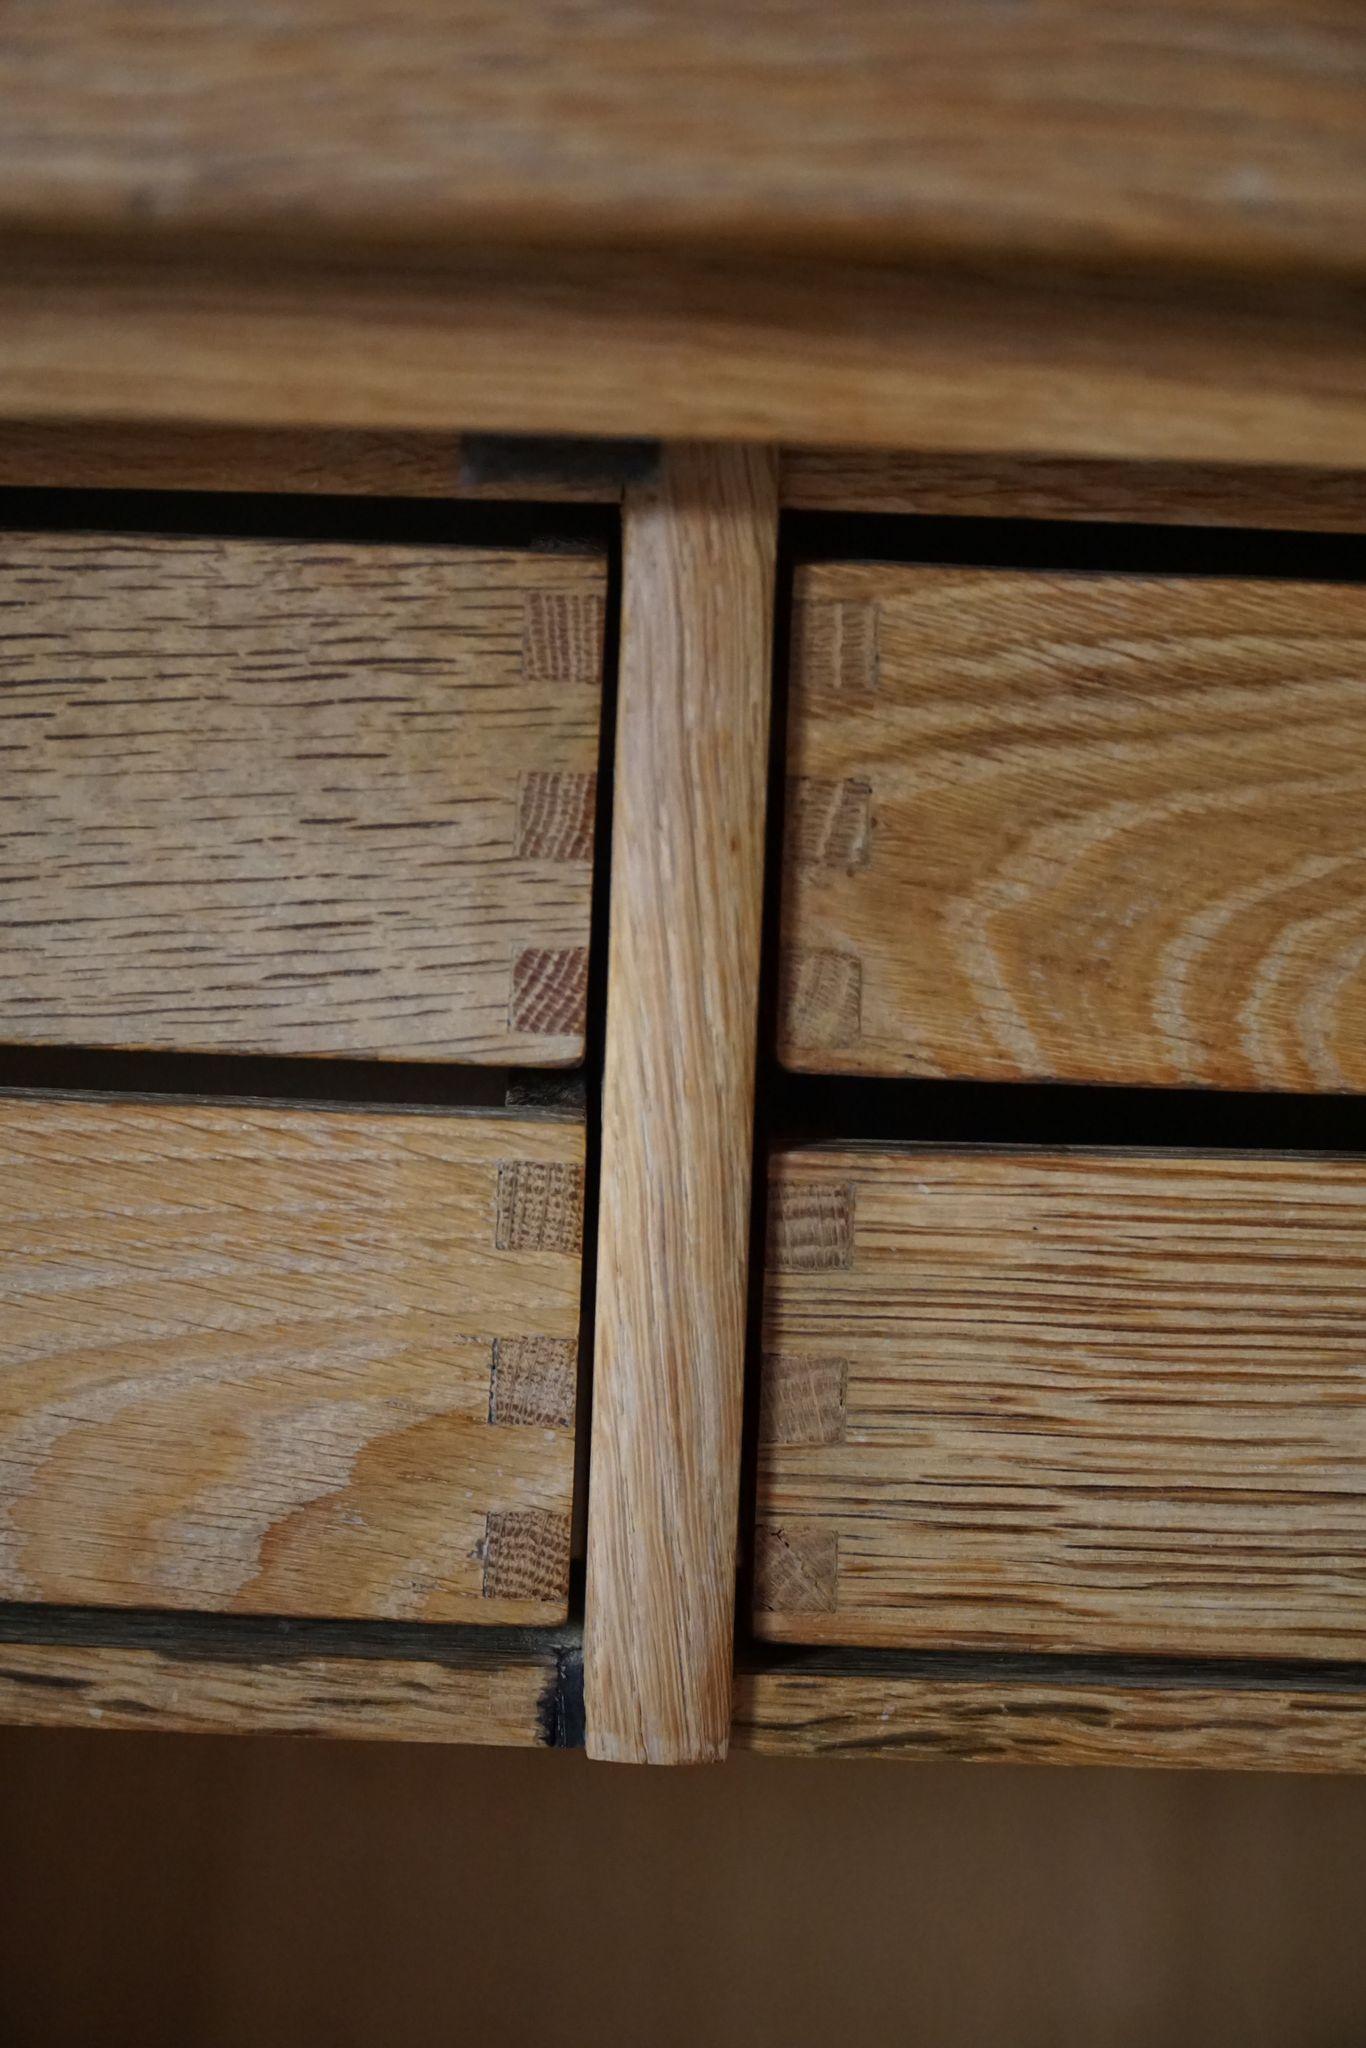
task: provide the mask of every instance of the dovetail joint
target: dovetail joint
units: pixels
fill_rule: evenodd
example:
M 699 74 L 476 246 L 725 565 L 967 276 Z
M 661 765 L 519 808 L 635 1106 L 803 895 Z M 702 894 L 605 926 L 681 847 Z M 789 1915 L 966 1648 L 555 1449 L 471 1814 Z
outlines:
M 586 946 L 563 949 L 527 948 L 517 955 L 513 967 L 508 1009 L 509 1027 L 515 1033 L 546 1037 L 581 1036 L 586 1027 L 589 954 Z
M 838 1543 L 836 1530 L 827 1523 L 812 1521 L 788 1521 L 781 1524 L 761 1525 L 756 1534 L 755 1606 L 762 1611 L 812 1613 L 833 1611 L 837 1601 Z
M 777 1272 L 840 1270 L 853 1266 L 855 1191 L 851 1183 L 826 1183 L 798 1180 L 778 1183 L 770 1191 L 768 1267 Z
M 483 1563 L 482 1597 L 550 1602 L 562 1599 L 567 1591 L 570 1556 L 570 1525 L 568 1517 L 546 1510 L 491 1511 L 486 1518 L 486 1533 L 481 1547 Z
M 583 1210 L 583 1170 L 577 1165 L 520 1160 L 499 1162 L 497 1173 L 495 1212 L 495 1247 L 500 1250 L 550 1250 L 576 1254 L 581 1250 Z
M 816 1357 L 791 1352 L 771 1352 L 763 1356 L 759 1434 L 761 1443 L 772 1446 L 829 1446 L 845 1441 L 848 1364 L 844 1358 Z
M 606 603 L 600 594 L 533 591 L 525 594 L 523 616 L 523 674 L 528 681 L 538 683 L 597 683 L 601 676 Z
M 567 1430 L 574 1425 L 576 1357 L 574 1344 L 568 1340 L 539 1335 L 495 1339 L 492 1352 L 488 1420 L 495 1426 L 531 1425 Z

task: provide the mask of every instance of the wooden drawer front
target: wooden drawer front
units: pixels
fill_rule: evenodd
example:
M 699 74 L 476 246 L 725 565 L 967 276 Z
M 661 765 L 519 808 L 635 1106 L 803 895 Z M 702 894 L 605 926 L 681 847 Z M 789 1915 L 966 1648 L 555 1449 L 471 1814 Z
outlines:
M 814 1071 L 1309 1090 L 1366 1088 L 1366 587 L 1164 577 L 841 564 L 806 568 L 798 577 L 790 735 L 781 1058 Z
M 9 1098 L 0 1108 L 0 1596 L 14 1600 L 474 1622 L 553 1622 L 565 1615 L 579 1304 L 583 1129 L 572 1122 L 488 1114 L 375 1113 Z
M 772 1168 L 757 1569 L 758 1632 L 774 1639 L 915 1647 L 1357 1658 L 1366 1650 L 1366 1162 L 1261 1156 L 948 1152 L 909 1147 L 890 1151 L 817 1149 L 781 1156 Z
M 582 1057 L 605 570 L 600 557 L 287 541 L 16 533 L 0 535 L 0 744 L 5 760 L 0 816 L 0 1040 L 558 1065 Z

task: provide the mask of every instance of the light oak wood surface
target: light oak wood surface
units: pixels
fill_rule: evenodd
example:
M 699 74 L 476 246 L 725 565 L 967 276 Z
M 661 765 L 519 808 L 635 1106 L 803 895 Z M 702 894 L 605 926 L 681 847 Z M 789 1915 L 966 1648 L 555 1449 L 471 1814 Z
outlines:
M 563 1642 L 553 1633 L 482 1631 L 487 1650 L 452 1632 L 422 1645 L 395 1642 L 385 1651 L 299 1643 L 288 1635 L 207 1649 L 166 1627 L 157 1643 L 82 1640 L 70 1629 L 53 1640 L 27 1640 L 9 1628 L 0 1633 L 0 1723 L 140 1732 L 328 1737 L 340 1739 L 530 1747 L 554 1744 L 559 1726 Z
M 852 1148 L 784 1153 L 772 1163 L 756 1558 L 756 1632 L 771 1639 L 920 1648 L 1359 1659 L 1366 1637 L 1366 1163 L 1350 1157 Z
M 607 251 L 547 253 L 493 247 L 417 268 L 362 255 L 328 265 L 315 250 L 292 251 L 288 263 L 237 246 L 220 251 L 83 246 L 64 236 L 55 248 L 14 242 L 0 271 L 0 420 L 135 422 L 303 429 L 652 436 L 1106 459 L 1366 466 L 1366 314 L 1358 290 L 1303 281 L 1280 290 L 1191 279 L 966 272 Z
M 1324 1682 L 1308 1670 L 1293 1682 L 1234 1681 L 1173 1672 L 1163 1681 L 1136 1682 L 1124 1677 L 1022 1677 L 1002 1667 L 990 1677 L 843 1669 L 827 1666 L 752 1668 L 737 1673 L 733 1747 L 784 1756 L 892 1758 L 916 1762 L 956 1762 L 1356 1774 L 1366 1770 L 1366 1689 Z
M 623 597 L 613 838 L 585 1635 L 585 1693 L 588 1753 L 601 1759 L 674 1764 L 725 1756 L 729 1730 L 771 646 L 777 524 L 776 461 L 765 452 L 682 447 L 667 450 L 659 483 L 626 494 L 623 513 Z
M 606 568 L 600 556 L 319 541 L 54 532 L 0 534 L 0 739 L 6 762 L 0 809 L 0 1040 L 561 1065 L 583 1055 Z
M 807 566 L 797 579 L 789 727 L 781 1058 L 808 1071 L 1332 1091 L 1366 1088 L 1366 585 L 840 563 Z
M 576 1121 L 481 1114 L 384 1113 L 36 1096 L 0 1098 L 0 1436 L 0 1597 L 21 1601 L 303 1615 L 529 1623 L 561 1620 L 567 1599 L 582 1211 L 583 1129 Z
M 1004 10 L 990 0 L 845 0 L 836 18 L 813 0 L 633 7 L 525 0 L 515 9 L 417 0 L 240 0 L 233 8 L 187 11 L 170 0 L 49 0 L 6 19 L 0 110 L 0 230 L 257 236 L 335 244 L 369 239 L 443 250 L 455 243 L 641 243 L 897 255 L 956 251 L 966 258 L 1359 273 L 1366 265 L 1366 30 L 1355 7 L 1316 0 L 1192 0 L 1180 11 L 1142 0 L 1062 0 L 1047 9 Z

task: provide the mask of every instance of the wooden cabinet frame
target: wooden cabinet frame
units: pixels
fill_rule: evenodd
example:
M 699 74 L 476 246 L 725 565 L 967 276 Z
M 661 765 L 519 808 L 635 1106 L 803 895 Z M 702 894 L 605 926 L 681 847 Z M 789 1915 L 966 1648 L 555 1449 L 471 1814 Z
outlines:
M 1366 1763 L 1366 1665 L 769 1648 L 732 1646 L 746 1313 L 760 916 L 773 840 L 763 820 L 779 498 L 798 507 L 1220 523 L 1350 532 L 1366 517 L 1366 490 L 1353 472 L 1250 470 L 868 457 L 677 447 L 641 461 L 605 446 L 587 472 L 575 446 L 511 443 L 498 482 L 469 481 L 467 491 L 618 501 L 625 536 L 596 1305 L 596 1381 L 588 1478 L 587 1630 L 505 1630 L 11 1607 L 0 1618 L 0 1699 L 8 1716 L 57 1724 L 344 1733 L 412 1739 L 586 1744 L 598 1756 L 673 1762 L 724 1755 L 730 1731 L 739 1746 L 787 1753 L 1349 1769 Z M 12 487 L 150 482 L 159 488 L 264 486 L 441 494 L 461 472 L 455 442 L 438 436 L 128 428 L 95 436 L 52 423 L 0 432 L 0 473 Z M 670 1280 L 690 1255 L 686 1290 Z

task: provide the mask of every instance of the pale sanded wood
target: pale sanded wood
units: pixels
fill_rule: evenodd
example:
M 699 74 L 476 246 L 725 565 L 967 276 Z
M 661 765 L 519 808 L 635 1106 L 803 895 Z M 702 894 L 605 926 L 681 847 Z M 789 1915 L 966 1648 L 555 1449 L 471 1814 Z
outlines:
M 775 545 L 777 464 L 766 452 L 679 447 L 667 451 L 659 484 L 628 493 L 624 502 L 623 601 L 614 814 L 585 1644 L 588 1752 L 608 1760 L 672 1763 L 722 1757 L 728 1745 Z
M 1132 277 L 989 274 L 595 251 L 554 257 L 494 246 L 438 266 L 394 267 L 368 260 L 323 266 L 227 252 L 79 249 L 63 239 L 55 249 L 14 244 L 0 267 L 0 417 L 309 428 L 687 437 L 1097 458 L 1366 466 L 1366 353 L 1360 292 L 1298 282 L 1278 290 Z
M 224 1646 L 214 1653 L 167 1630 L 156 1647 L 140 1643 L 0 1640 L 0 1724 L 204 1734 L 256 1734 L 531 1747 L 554 1742 L 562 1644 L 558 1637 L 529 1635 L 515 1644 L 504 1631 L 492 1631 L 487 1653 L 461 1640 L 358 1654 L 338 1646 L 299 1648 L 291 1640 Z
M 572 1412 L 533 1390 L 572 1372 L 579 1312 L 583 1131 L 578 1122 L 492 1113 L 384 1113 L 28 1096 L 0 1099 L 0 1598 L 61 1603 L 475 1622 L 551 1622 L 565 1614 L 573 1469 Z
M 684 8 L 522 0 L 514 9 L 454 0 L 238 0 L 234 7 L 187 9 L 173 0 L 51 0 L 9 12 L 0 85 L 0 228 L 272 235 L 324 245 L 388 239 L 442 252 L 457 241 L 545 246 L 610 240 L 898 254 L 1192 266 L 1366 269 L 1366 29 L 1355 7 L 1316 0 L 1056 0 L 1047 8 L 1003 8 L 993 0 L 843 0 L 837 19 L 817 0 L 693 0 Z
M 1359 1658 L 1366 1638 L 1366 1162 L 1346 1157 L 942 1151 L 912 1147 L 792 1151 L 773 1162 L 765 1349 L 789 1398 L 771 1400 L 759 1471 L 755 1627 L 766 1638 L 903 1647 Z
M 818 1669 L 754 1668 L 736 1674 L 733 1747 L 777 1755 L 899 1758 L 904 1760 L 1340 1773 L 1366 1771 L 1366 1690 L 1323 1683 L 1308 1672 L 1296 1683 L 1191 1679 L 1174 1672 L 1164 1684 L 1113 1678 L 1019 1678 L 1003 1669 L 989 1678 L 836 1669 L 827 1664 Z
M 259 539 L 29 532 L 0 535 L 0 739 L 6 771 L 0 815 L 0 1040 L 561 1065 L 582 1057 L 606 570 L 600 556 Z
M 1366 585 L 833 563 L 805 568 L 797 580 L 791 701 L 781 1057 L 805 1070 L 1305 1090 L 1366 1088 Z
M 1138 522 L 1344 532 L 1366 530 L 1366 476 L 1360 470 L 1169 462 L 1111 462 L 968 454 L 911 454 L 877 450 L 796 449 L 785 452 L 781 482 L 782 502 L 793 509 L 959 517 Z

